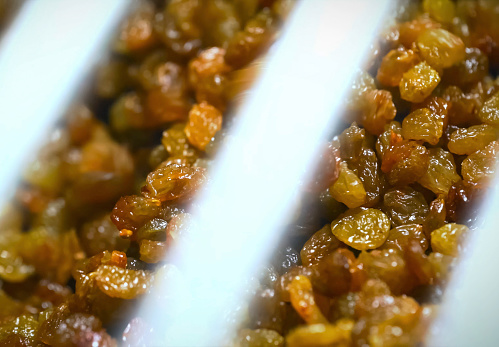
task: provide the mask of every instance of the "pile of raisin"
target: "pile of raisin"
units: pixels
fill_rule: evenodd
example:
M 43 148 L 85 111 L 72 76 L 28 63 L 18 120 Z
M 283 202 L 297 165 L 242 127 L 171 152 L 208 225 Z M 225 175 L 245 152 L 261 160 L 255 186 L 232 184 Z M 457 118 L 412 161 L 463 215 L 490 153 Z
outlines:
M 210 166 L 220 146 L 224 146 L 235 111 L 260 70 L 262 56 L 278 38 L 281 28 L 296 1 L 292 0 L 153 0 L 141 2 L 118 29 L 110 57 L 96 72 L 92 97 L 70 108 L 24 173 L 14 198 L 4 209 L 0 223 L 0 346 L 141 346 L 150 341 L 161 344 L 161 333 L 135 310 L 141 298 L 152 295 L 159 310 L 172 310 L 172 298 L 160 297 L 153 290 L 158 279 L 181 278 L 182 270 L 164 260 L 174 244 L 189 241 L 196 193 L 209 180 Z M 499 143 L 499 83 L 492 74 L 499 69 L 499 13 L 496 2 L 479 0 L 414 0 L 402 7 L 377 40 L 367 63 L 357 74 L 343 106 L 343 130 L 327 139 L 311 170 L 312 181 L 303 184 L 299 204 L 272 256 L 256 277 L 249 278 L 252 296 L 242 304 L 243 320 L 227 344 L 238 347 L 415 346 L 423 345 L 449 279 L 470 234 L 480 231 L 478 220 L 481 203 L 493 179 Z

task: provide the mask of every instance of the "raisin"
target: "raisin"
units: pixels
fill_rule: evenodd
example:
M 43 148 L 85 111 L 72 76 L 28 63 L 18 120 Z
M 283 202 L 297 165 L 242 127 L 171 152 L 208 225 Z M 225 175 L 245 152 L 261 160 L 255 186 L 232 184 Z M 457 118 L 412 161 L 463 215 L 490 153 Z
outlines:
M 109 214 L 105 214 L 99 218 L 89 221 L 83 225 L 79 232 L 80 239 L 82 243 L 82 246 L 88 256 L 91 256 L 97 254 L 106 250 L 110 251 L 115 250 L 127 250 L 130 241 L 120 238 L 118 229 L 112 222 Z
M 332 232 L 339 240 L 356 249 L 360 250 L 373 249 L 378 247 L 384 243 L 388 235 L 390 228 L 390 220 L 384 213 L 379 210 L 368 208 L 359 208 L 347 212 L 344 216 L 339 218 L 332 222 L 331 227 Z
M 487 57 L 479 48 L 466 48 L 466 56 L 464 60 L 449 68 L 444 73 L 444 80 L 447 81 L 451 84 L 465 86 L 478 82 L 488 75 L 489 67 L 489 62 Z
M 245 26 L 244 30 L 236 33 L 229 41 L 225 58 L 226 62 L 231 66 L 235 68 L 240 68 L 246 65 L 255 59 L 270 43 L 274 29 L 273 28 L 273 24 L 274 20 L 269 12 L 265 11 L 262 11 L 249 21 Z
M 143 50 L 151 47 L 155 45 L 157 41 L 157 39 L 153 30 L 154 7 L 149 3 L 143 3 L 127 20 L 120 29 L 118 40 L 115 43 L 115 49 L 120 52 L 130 52 Z
M 167 250 L 167 246 L 166 242 L 162 241 L 157 241 L 144 239 L 140 241 L 140 260 L 141 260 L 147 263 L 157 263 L 164 260 Z
M 391 220 L 396 226 L 416 223 L 417 224 L 421 224 L 423 223 L 428 212 L 428 205 L 423 195 L 419 192 L 409 187 L 402 188 L 393 188 L 387 191 L 384 197 L 383 206 L 383 210 L 387 213 Z
M 480 150 L 468 156 L 462 163 L 461 171 L 463 179 L 470 182 L 478 183 L 492 179 L 494 177 L 497 158 L 497 154 L 499 142 L 493 141 L 482 150 Z
M 452 154 L 440 148 L 431 148 L 429 151 L 429 162 L 428 169 L 418 181 L 421 185 L 436 194 L 447 194 L 451 186 L 455 183 L 460 180 L 460 176 L 456 173 L 456 166 Z
M 254 330 L 248 329 L 241 329 L 238 334 L 236 345 L 240 347 L 282 347 L 284 346 L 284 338 L 280 334 L 273 330 L 263 329 L 258 329 Z
M 152 199 L 133 195 L 135 196 L 129 196 L 121 197 L 119 201 L 116 204 L 111 214 L 111 218 L 116 227 L 120 230 L 125 229 L 135 231 L 151 219 L 160 213 L 160 200 Z
M 443 29 L 429 29 L 421 34 L 417 39 L 417 46 L 419 50 L 419 53 L 424 60 L 436 70 L 449 67 L 458 63 L 464 60 L 466 56 L 465 46 L 462 40 L 453 34 Z
M 321 312 L 315 301 L 311 282 L 306 276 L 296 276 L 289 285 L 290 300 L 293 307 L 305 321 L 309 324 L 327 323 L 326 319 Z
M 431 242 L 432 248 L 434 252 L 438 252 L 446 255 L 455 256 L 458 254 L 462 240 L 467 233 L 469 229 L 464 225 L 453 223 L 449 223 L 431 232 Z
M 362 114 L 361 124 L 372 134 L 379 135 L 384 131 L 384 126 L 394 119 L 396 114 L 396 109 L 392 100 L 392 96 L 390 92 L 385 90 L 369 90 L 364 95 L 365 99 L 364 101 L 365 105 Z
M 454 131 L 450 136 L 448 144 L 449 151 L 455 154 L 464 155 L 469 155 L 479 150 L 483 149 L 491 142 L 497 139 L 498 134 L 494 127 L 486 124 L 481 125 L 477 125 L 466 128 L 461 128 Z
M 203 102 L 197 105 L 194 105 L 189 114 L 188 122 L 185 128 L 185 133 L 190 143 L 197 148 L 203 151 L 210 141 L 221 128 L 222 124 L 222 114 L 214 107 L 205 102 Z
M 450 0 L 423 0 L 423 7 L 425 12 L 429 13 L 432 18 L 439 22 L 447 23 L 451 23 L 455 15 L 455 3 Z
M 311 279 L 313 287 L 318 292 L 329 297 L 333 297 L 347 293 L 350 289 L 352 280 L 352 274 L 350 270 L 355 260 L 355 257 L 353 253 L 346 249 L 340 248 L 327 255 L 326 255 L 317 262 L 313 267 L 315 271 L 312 274 Z
M 423 146 L 414 141 L 405 141 L 398 142 L 391 146 L 386 150 L 382 160 L 381 170 L 387 174 L 388 182 L 393 185 L 397 185 L 401 186 L 415 182 L 425 174 L 429 164 L 429 151 Z
M 95 271 L 95 278 L 96 284 L 100 290 L 108 296 L 113 298 L 132 299 L 148 292 L 151 288 L 153 277 L 148 271 L 124 269 L 120 267 L 111 265 L 102 265 Z
M 478 118 L 483 122 L 490 125 L 495 126 L 499 126 L 499 93 L 496 93 L 485 102 L 480 110 L 478 114 Z
M 308 266 L 315 264 L 319 261 L 326 256 L 331 253 L 340 246 L 340 241 L 332 234 L 330 225 L 326 225 L 315 233 L 307 241 L 304 245 L 300 253 L 301 259 L 303 265 Z
M 396 248 L 400 250 L 400 251 L 404 251 L 411 241 L 415 241 L 419 243 L 421 247 L 424 251 L 428 248 L 428 240 L 425 235 L 423 231 L 423 226 L 419 224 L 408 224 L 404 225 L 401 225 L 391 229 L 385 242 L 381 248 Z
M 444 125 L 443 121 L 439 115 L 435 114 L 428 108 L 422 108 L 412 112 L 404 118 L 402 125 L 402 134 L 405 139 L 414 140 L 421 140 L 427 142 L 432 145 L 436 145 L 439 141 L 443 133 Z
M 147 177 L 145 186 L 143 188 L 143 193 L 149 198 L 153 200 L 165 201 L 188 197 L 196 192 L 198 188 L 202 185 L 205 180 L 205 169 L 198 167 L 192 167 L 176 164 L 168 164 L 170 165 L 161 166 L 150 173 Z
M 402 78 L 403 74 L 420 62 L 418 55 L 412 50 L 403 48 L 399 48 L 390 51 L 383 59 L 378 70 L 376 78 L 381 84 L 392 87 L 398 86 Z
M 348 206 L 349 208 L 353 208 L 358 207 L 362 205 L 366 202 L 366 192 L 363 185 L 362 181 L 356 176 L 354 172 L 349 169 L 346 163 L 342 162 L 340 166 L 340 173 L 338 178 L 334 184 L 328 189 L 332 197 Z
M 440 28 L 441 26 L 440 24 L 432 20 L 427 16 L 421 16 L 411 21 L 401 23 L 398 28 L 399 36 L 399 42 L 407 48 L 412 48 L 413 44 L 420 35 L 422 33 L 429 29 Z
M 440 77 L 437 71 L 436 71 L 425 62 L 421 62 L 403 74 L 402 78 L 399 84 L 401 98 L 408 101 L 418 103 L 423 101 L 430 95 L 440 82 Z
M 317 324 L 299 327 L 290 332 L 286 337 L 286 346 L 291 347 L 315 347 L 338 346 L 346 346 L 351 344 L 351 332 L 354 326 L 354 321 L 347 319 L 338 320 L 335 325 L 327 324 Z

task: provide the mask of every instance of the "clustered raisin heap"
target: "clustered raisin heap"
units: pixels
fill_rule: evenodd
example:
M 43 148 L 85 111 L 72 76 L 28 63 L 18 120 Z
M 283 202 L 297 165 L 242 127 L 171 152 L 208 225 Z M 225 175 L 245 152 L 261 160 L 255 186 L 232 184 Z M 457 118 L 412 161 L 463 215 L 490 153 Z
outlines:
M 158 278 L 182 277 L 182 270 L 164 260 L 173 244 L 189 241 L 193 221 L 190 213 L 195 193 L 209 180 L 209 167 L 220 146 L 224 144 L 234 111 L 259 72 L 262 56 L 278 36 L 280 28 L 295 0 L 154 0 L 142 2 L 119 29 L 111 57 L 97 72 L 93 97 L 86 105 L 72 107 L 26 170 L 12 202 L 7 205 L 0 223 L 0 346 L 141 346 L 145 337 L 161 338 L 146 317 L 136 317 L 135 309 L 140 298 L 150 294 Z M 287 223 L 284 238 L 257 278 L 249 278 L 250 302 L 242 302 L 243 321 L 227 345 L 241 347 L 282 346 L 421 346 L 452 271 L 470 233 L 479 232 L 474 225 L 481 202 L 493 177 L 499 143 L 499 84 L 489 73 L 499 68 L 499 14 L 494 1 L 446 0 L 410 1 L 375 43 L 364 70 L 357 73 L 344 104 L 345 129 L 325 143 L 303 191 L 294 218 Z M 153 297 L 159 310 L 172 311 L 171 297 Z

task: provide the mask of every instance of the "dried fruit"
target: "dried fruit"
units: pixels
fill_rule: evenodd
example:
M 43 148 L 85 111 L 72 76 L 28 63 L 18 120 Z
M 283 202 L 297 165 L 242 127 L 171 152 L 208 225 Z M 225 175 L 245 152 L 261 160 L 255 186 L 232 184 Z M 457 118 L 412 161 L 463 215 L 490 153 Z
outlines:
M 349 169 L 346 163 L 342 162 L 340 168 L 340 173 L 338 178 L 334 184 L 328 189 L 332 197 L 348 206 L 349 208 L 353 208 L 358 207 L 362 205 L 366 202 L 366 192 L 363 185 L 362 181 L 356 176 L 354 172 Z
M 306 266 L 314 265 L 327 255 L 331 253 L 340 246 L 340 241 L 332 234 L 330 224 L 326 225 L 309 238 L 303 247 L 300 253 L 302 263 Z
M 198 167 L 190 167 L 178 164 L 168 164 L 170 165 L 161 166 L 152 172 L 147 176 L 146 183 L 143 189 L 143 193 L 153 200 L 165 201 L 178 199 L 187 197 L 195 193 L 205 180 L 205 169 Z
M 390 51 L 382 60 L 376 77 L 379 82 L 384 85 L 393 87 L 398 86 L 402 78 L 403 74 L 420 62 L 420 59 L 416 53 L 411 49 L 399 48 Z
M 362 208 L 349 211 L 344 216 L 339 218 L 332 222 L 331 227 L 332 232 L 339 240 L 356 249 L 361 250 L 373 249 L 378 247 L 383 244 L 388 236 L 390 228 L 390 220 L 384 213 L 379 210 L 370 208 Z
M 405 139 L 414 140 L 421 140 L 435 146 L 439 141 L 443 133 L 444 127 L 443 121 L 439 115 L 435 114 L 428 108 L 422 108 L 414 111 L 404 118 L 402 125 L 402 134 Z
M 428 169 L 418 181 L 422 186 L 430 190 L 436 194 L 447 194 L 451 186 L 455 183 L 460 180 L 460 176 L 456 173 L 456 166 L 452 154 L 440 148 L 431 148 L 429 151 L 429 162 Z
M 455 256 L 459 253 L 461 241 L 468 231 L 468 228 L 464 225 L 453 223 L 449 223 L 435 230 L 431 234 L 431 245 L 433 250 L 446 255 Z
M 499 149 L 499 142 L 493 141 L 482 150 L 476 152 L 470 155 L 462 162 L 461 173 L 464 180 L 471 182 L 478 183 L 489 180 L 494 176 L 497 159 L 497 152 Z
M 478 118 L 483 122 L 489 124 L 493 126 L 499 126 L 499 93 L 496 93 L 487 100 L 483 105 L 481 109 L 478 114 Z
M 190 143 L 197 148 L 203 151 L 207 145 L 215 135 L 221 128 L 222 122 L 222 114 L 214 107 L 204 102 L 194 106 L 189 113 L 189 119 L 185 129 L 185 133 Z
M 466 54 L 465 50 L 465 46 L 462 40 L 457 36 L 443 29 L 429 29 L 418 36 L 416 44 L 419 50 L 419 53 L 424 60 L 435 69 L 440 69 L 449 67 L 458 63 L 465 59 Z
M 416 103 L 422 102 L 430 95 L 440 82 L 440 77 L 437 71 L 436 71 L 425 62 L 421 62 L 403 74 L 402 78 L 399 84 L 401 98 L 408 101 Z

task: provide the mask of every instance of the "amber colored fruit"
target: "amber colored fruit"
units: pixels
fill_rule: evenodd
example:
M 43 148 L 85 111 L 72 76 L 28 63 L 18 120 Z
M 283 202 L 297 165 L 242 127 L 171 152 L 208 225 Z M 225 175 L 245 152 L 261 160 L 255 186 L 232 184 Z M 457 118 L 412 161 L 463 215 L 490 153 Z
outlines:
M 396 121 L 393 121 L 386 125 L 385 124 L 385 129 L 383 133 L 379 135 L 376 141 L 376 152 L 377 156 L 381 161 L 386 151 L 390 146 L 392 141 L 392 137 L 396 137 L 397 135 L 401 135 L 402 129 L 400 123 Z
M 127 20 L 120 29 L 119 37 L 115 45 L 115 49 L 120 52 L 130 52 L 143 50 L 151 47 L 156 44 L 157 40 L 153 29 L 154 7 L 149 3 L 143 3 Z
M 264 10 L 251 19 L 245 26 L 244 30 L 236 33 L 229 41 L 225 58 L 227 64 L 235 68 L 240 68 L 246 65 L 252 61 L 266 49 L 271 42 L 274 29 L 274 20 L 272 16 L 269 12 Z
M 236 339 L 236 347 L 284 347 L 284 338 L 277 332 L 273 330 L 265 329 L 257 329 L 255 330 L 247 329 L 240 330 Z
M 127 64 L 122 61 L 117 60 L 113 60 L 104 65 L 101 66 L 97 72 L 95 86 L 97 95 L 103 98 L 112 98 L 116 97 L 127 88 L 130 84 L 129 78 L 127 70 L 128 68 Z
M 203 51 L 194 59 L 189 62 L 189 69 L 188 73 L 189 79 L 189 83 L 194 87 L 204 78 L 219 74 L 223 74 L 228 72 L 232 69 L 225 64 L 224 55 L 225 57 L 225 50 L 221 48 L 217 47 L 213 47 Z
M 124 269 L 120 267 L 111 265 L 102 265 L 95 271 L 95 278 L 96 284 L 100 290 L 108 296 L 113 298 L 132 299 L 145 293 L 149 290 L 152 283 L 153 277 L 149 272 L 138 270 Z
M 440 22 L 447 23 L 451 23 L 455 15 L 455 3 L 450 0 L 423 0 L 423 7 L 425 12 L 429 13 L 431 17 Z
M 451 186 L 455 183 L 460 180 L 460 176 L 457 174 L 456 167 L 452 154 L 440 148 L 431 148 L 429 151 L 429 164 L 427 170 L 418 181 L 422 186 L 430 190 L 436 194 L 447 194 Z
M 471 182 L 463 181 L 459 181 L 450 188 L 446 205 L 447 218 L 451 221 L 454 221 L 460 223 L 470 223 L 474 222 L 481 211 L 481 206 L 486 190 L 483 185 Z
M 368 278 L 381 280 L 387 284 L 391 292 L 397 295 L 409 292 L 414 287 L 417 282 L 412 277 L 402 252 L 396 248 L 387 248 L 389 249 L 378 250 L 374 250 L 370 252 L 363 251 L 358 258 L 358 262 L 361 263 L 366 273 Z
M 427 149 L 423 146 L 414 141 L 405 141 L 398 142 L 391 146 L 386 150 L 382 160 L 381 170 L 387 174 L 388 182 L 393 185 L 401 186 L 412 183 L 416 181 L 423 176 L 427 169 L 429 164 L 429 154 Z
M 90 314 L 77 312 L 73 313 L 66 303 L 59 306 L 52 311 L 48 313 L 47 317 L 40 325 L 36 334 L 36 339 L 50 346 L 62 346 L 97 345 L 104 347 L 116 347 L 116 341 L 110 337 L 102 326 L 100 319 Z
M 417 39 L 417 47 L 422 58 L 430 65 L 436 69 L 440 69 L 449 67 L 458 63 L 465 59 L 466 54 L 465 50 L 465 46 L 461 38 L 443 29 L 429 29 L 421 34 Z
M 116 204 L 111 214 L 111 218 L 116 227 L 120 230 L 122 229 L 126 229 L 134 231 L 141 227 L 145 223 L 159 214 L 161 203 L 156 199 L 152 199 L 133 195 L 135 196 L 127 196 L 121 197 L 119 201 Z
M 450 86 L 443 92 L 443 98 L 447 100 L 450 104 L 449 113 L 449 124 L 456 125 L 461 127 L 479 124 L 480 121 L 477 115 L 482 103 L 472 94 L 468 93 L 464 93 L 461 89 L 456 86 Z
M 432 145 L 436 145 L 443 133 L 444 126 L 443 121 L 439 115 L 435 114 L 428 108 L 422 108 L 412 112 L 407 116 L 404 119 L 402 123 L 402 134 L 405 139 L 414 140 L 421 140 Z
M 330 225 L 328 224 L 312 235 L 307 241 L 304 245 L 300 253 L 301 259 L 303 265 L 308 266 L 315 264 L 327 255 L 331 253 L 340 246 L 340 241 L 332 234 Z
M 341 319 L 334 324 L 336 325 L 326 324 L 317 324 L 297 327 L 286 336 L 286 346 L 291 347 L 315 347 L 338 346 L 348 346 L 351 342 L 351 332 L 354 326 L 354 321 L 347 319 Z
M 344 216 L 337 219 L 331 223 L 331 228 L 332 232 L 339 240 L 356 249 L 361 250 L 373 249 L 378 247 L 383 244 L 388 236 L 391 224 L 389 219 L 384 213 L 379 210 L 370 208 L 361 208 L 348 211 Z
M 163 241 L 156 241 L 144 239 L 144 240 L 140 241 L 140 260 L 141 260 L 147 263 L 156 263 L 164 260 L 167 250 L 167 243 Z
M 119 235 L 119 231 L 112 221 L 109 214 L 106 214 L 98 218 L 91 220 L 83 225 L 79 231 L 79 235 L 82 246 L 88 256 L 92 256 L 106 250 L 110 251 L 115 250 L 125 251 L 129 245 L 129 240 L 123 240 Z
M 408 101 L 418 103 L 423 101 L 430 95 L 440 82 L 440 76 L 433 68 L 423 61 L 403 74 L 402 78 L 399 84 L 401 98 Z
M 443 127 L 444 129 L 448 126 L 449 117 L 448 117 L 450 106 L 449 102 L 444 99 L 440 97 L 429 97 L 422 103 L 413 105 L 413 110 L 420 108 L 427 108 L 443 122 Z
M 387 191 L 384 197 L 382 209 L 390 218 L 394 225 L 419 224 L 423 223 L 428 212 L 428 205 L 423 195 L 419 192 L 410 187 L 405 187 L 401 188 L 393 188 Z
M 400 48 L 389 51 L 384 57 L 378 69 L 376 78 L 382 85 L 394 87 L 399 85 L 402 78 L 403 74 L 420 62 L 419 56 L 411 49 Z
M 431 202 L 429 207 L 429 211 L 423 224 L 423 229 L 426 236 L 429 239 L 432 231 L 444 225 L 447 217 L 446 204 L 445 200 L 441 197 L 437 197 L 436 199 Z
M 397 248 L 401 251 L 405 250 L 413 240 L 419 243 L 424 252 L 428 247 L 429 243 L 427 238 L 423 231 L 423 226 L 419 224 L 407 224 L 405 225 L 401 225 L 391 229 L 385 242 L 382 246 L 382 248 Z
M 356 176 L 354 172 L 349 169 L 346 163 L 342 162 L 340 168 L 340 173 L 338 178 L 334 184 L 329 188 L 329 192 L 333 198 L 334 198 L 338 201 L 343 203 L 350 208 L 354 208 L 363 205 L 366 201 L 366 192 L 363 185 L 362 181 Z
M 346 104 L 347 108 L 351 110 L 361 110 L 363 107 L 366 92 L 376 89 L 376 85 L 374 80 L 372 76 L 368 73 L 364 71 L 358 70 L 356 73 L 352 82 L 350 91 L 347 97 Z
M 462 162 L 461 173 L 464 180 L 475 183 L 478 183 L 492 179 L 494 177 L 497 158 L 497 153 L 499 150 L 499 141 L 493 141 L 482 150 L 480 150 L 470 155 Z
M 360 128 L 354 123 L 340 135 L 340 147 L 341 157 L 347 162 L 348 166 L 361 180 L 366 191 L 366 202 L 364 205 L 367 207 L 375 206 L 380 200 L 385 185 L 385 181 L 380 171 L 380 166 L 374 150 L 372 142 L 369 143 L 370 139 L 366 134 L 365 130 Z
M 145 105 L 147 113 L 146 112 L 147 117 L 144 128 L 155 128 L 169 122 L 180 121 L 184 121 L 187 117 L 191 105 L 186 95 L 182 93 L 182 91 L 169 89 L 165 87 L 160 87 L 147 92 L 145 99 Z
M 399 41 L 402 44 L 407 48 L 412 48 L 413 44 L 419 36 L 422 33 L 429 29 L 439 28 L 441 27 L 440 23 L 435 22 L 427 16 L 419 16 L 419 17 L 411 21 L 401 23 L 398 27 Z
M 479 48 L 466 48 L 466 56 L 464 60 L 449 68 L 444 73 L 444 79 L 452 84 L 463 86 L 478 82 L 487 76 L 489 72 L 489 63 L 488 58 Z
M 324 145 L 319 157 L 317 159 L 315 166 L 315 171 L 311 179 L 306 188 L 308 191 L 315 192 L 321 192 L 323 191 L 335 183 L 339 176 L 340 172 L 340 161 L 341 163 L 340 152 L 337 143 L 333 142 L 329 142 Z
M 433 251 L 452 256 L 457 256 L 459 252 L 462 240 L 468 231 L 468 227 L 464 225 L 453 223 L 449 223 L 435 230 L 431 234 L 431 244 Z
M 395 118 L 396 114 L 396 109 L 392 100 L 392 96 L 390 92 L 385 90 L 369 90 L 364 95 L 364 101 L 365 105 L 362 113 L 361 120 L 362 125 L 372 134 L 378 135 L 382 133 L 385 125 Z
M 350 250 L 342 248 L 338 248 L 330 254 L 326 255 L 314 265 L 312 267 L 311 281 L 314 289 L 321 294 L 332 298 L 341 295 L 346 294 L 352 286 L 353 268 L 356 259 L 354 254 Z
M 499 126 L 499 92 L 489 98 L 483 105 L 478 114 L 478 118 L 483 122 L 495 126 Z
M 67 118 L 67 126 L 70 137 L 72 142 L 78 145 L 80 145 L 84 143 L 90 139 L 95 126 L 98 124 L 92 112 L 86 107 L 82 105 L 74 106 L 68 113 Z
M 309 324 L 327 323 L 327 319 L 324 317 L 316 303 L 314 298 L 314 294 L 312 288 L 312 284 L 308 278 L 304 276 L 296 276 L 292 281 L 289 286 L 290 300 L 293 307 L 304 320 Z
M 167 130 L 163 131 L 162 142 L 164 147 L 170 156 L 181 157 L 186 157 L 188 158 L 197 156 L 197 150 L 190 145 L 188 141 L 184 131 L 185 125 L 182 123 L 177 123 Z
M 197 148 L 203 151 L 210 141 L 221 128 L 222 124 L 222 114 L 214 107 L 205 102 L 193 106 L 189 114 L 189 119 L 184 131 L 190 143 Z
M 15 254 L 6 250 L 0 250 L 0 278 L 5 281 L 10 282 L 22 282 L 35 273 L 35 269 L 33 266 L 23 263 L 22 258 Z
M 189 83 L 196 92 L 196 99 L 198 103 L 205 101 L 213 105 L 223 111 L 226 105 L 226 90 L 228 83 L 227 74 L 231 69 L 225 62 L 224 58 L 225 54 L 225 50 L 217 47 L 213 47 L 201 52 L 198 57 L 192 60 L 189 64 Z
M 178 164 L 168 164 L 170 165 L 161 166 L 150 173 L 147 177 L 145 186 L 143 188 L 143 194 L 147 195 L 150 198 L 164 201 L 173 200 L 189 196 L 196 192 L 205 180 L 205 169 L 198 167 L 191 167 Z
M 498 133 L 495 128 L 486 124 L 481 125 L 477 125 L 466 128 L 460 128 L 453 132 L 450 136 L 448 144 L 449 151 L 455 154 L 464 155 L 469 155 L 479 150 L 483 149 L 491 142 L 497 139 Z

